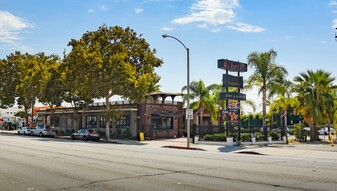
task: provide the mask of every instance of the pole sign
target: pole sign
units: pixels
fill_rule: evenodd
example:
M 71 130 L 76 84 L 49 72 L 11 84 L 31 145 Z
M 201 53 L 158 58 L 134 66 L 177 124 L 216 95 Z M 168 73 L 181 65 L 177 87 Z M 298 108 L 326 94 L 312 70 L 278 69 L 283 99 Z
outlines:
M 220 95 L 220 99 L 233 100 L 246 100 L 246 94 L 244 94 L 236 92 L 221 92 Z
M 226 74 L 223 74 L 223 87 L 232 87 L 243 88 L 243 77 L 241 76 L 234 76 Z
M 234 61 L 225 59 L 218 59 L 218 68 L 221 69 L 227 70 L 231 72 L 247 72 L 247 64 Z
M 189 120 L 193 120 L 193 109 L 186 109 L 186 119 Z

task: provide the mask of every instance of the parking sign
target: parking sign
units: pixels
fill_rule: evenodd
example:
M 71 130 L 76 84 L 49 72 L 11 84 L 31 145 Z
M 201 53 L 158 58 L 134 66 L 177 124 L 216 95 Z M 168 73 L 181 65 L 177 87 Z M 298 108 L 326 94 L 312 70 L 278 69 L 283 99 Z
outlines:
M 186 119 L 188 119 L 192 120 L 193 118 L 193 109 L 186 109 Z

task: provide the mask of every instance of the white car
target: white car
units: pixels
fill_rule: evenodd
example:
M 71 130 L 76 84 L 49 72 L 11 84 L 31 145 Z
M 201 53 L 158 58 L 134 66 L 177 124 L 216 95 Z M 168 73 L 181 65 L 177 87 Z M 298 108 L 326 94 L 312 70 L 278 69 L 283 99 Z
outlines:
M 18 130 L 18 135 L 30 135 L 31 133 L 31 128 L 29 127 L 20 127 Z
M 318 132 L 319 135 L 328 135 L 328 127 L 325 127 L 321 128 Z M 330 128 L 331 134 L 334 134 L 334 128 L 332 127 Z
M 55 129 L 50 127 L 51 126 L 45 125 L 39 125 L 35 126 L 35 128 L 31 130 L 31 134 L 32 136 L 35 135 L 42 137 L 45 136 L 49 136 L 54 137 L 56 134 Z

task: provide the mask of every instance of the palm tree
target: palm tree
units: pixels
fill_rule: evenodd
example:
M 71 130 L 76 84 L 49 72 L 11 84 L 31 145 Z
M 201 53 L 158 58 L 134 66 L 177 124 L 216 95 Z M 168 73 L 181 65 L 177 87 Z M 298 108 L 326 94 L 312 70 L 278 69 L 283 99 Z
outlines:
M 262 119 L 263 124 L 264 138 L 267 139 L 267 133 L 266 114 L 267 92 L 269 88 L 271 82 L 274 77 L 277 73 L 277 72 L 282 71 L 283 73 L 287 73 L 287 70 L 285 68 L 274 63 L 277 53 L 272 49 L 267 52 L 260 53 L 256 52 L 252 52 L 248 57 L 248 65 L 255 70 L 253 74 L 249 77 L 247 81 L 248 85 L 247 87 L 250 89 L 257 85 L 259 93 L 259 94 L 262 93 L 262 109 L 263 121 Z
M 206 111 L 210 112 L 212 116 L 217 116 L 216 111 L 215 102 L 210 92 L 214 89 L 214 84 L 207 87 L 205 86 L 204 81 L 200 80 L 198 81 L 192 81 L 189 86 L 190 90 L 190 95 L 188 99 L 193 100 L 190 105 L 191 109 L 196 110 L 197 110 L 197 114 L 201 115 L 200 116 L 200 123 L 198 124 L 203 124 L 203 115 L 205 111 Z M 182 92 L 183 92 L 187 90 L 187 86 L 182 87 Z M 187 99 L 187 95 L 185 94 L 183 99 L 185 100 Z
M 275 109 L 280 112 L 281 120 L 281 125 L 282 129 L 281 134 L 285 134 L 287 137 L 287 133 L 285 133 L 285 131 L 287 124 L 287 111 L 289 107 L 294 107 L 298 100 L 290 98 L 290 94 L 292 86 L 292 82 L 286 79 L 287 74 L 285 73 L 281 70 L 280 70 L 273 76 L 273 80 L 271 80 L 269 85 L 270 89 L 269 94 L 269 99 L 276 95 L 277 99 L 273 102 L 270 105 L 270 111 L 268 111 L 272 114 Z
M 330 125 L 331 121 L 334 111 L 334 104 L 332 92 L 337 88 L 336 86 L 332 84 L 335 79 L 334 77 L 330 77 L 331 73 L 326 72 L 322 70 L 313 71 L 311 70 L 307 70 L 307 73 L 300 73 L 300 76 L 296 76 L 294 80 L 297 84 L 294 90 L 298 93 L 298 99 L 300 102 L 299 110 L 304 117 L 304 120 L 310 125 L 311 129 L 311 141 L 318 140 L 318 136 L 317 125 L 321 122 L 327 122 L 329 130 L 330 132 Z

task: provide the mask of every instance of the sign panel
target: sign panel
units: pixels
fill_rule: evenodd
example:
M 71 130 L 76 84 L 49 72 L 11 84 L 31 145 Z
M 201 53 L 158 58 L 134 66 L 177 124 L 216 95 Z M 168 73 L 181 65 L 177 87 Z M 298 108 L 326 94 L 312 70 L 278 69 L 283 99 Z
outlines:
M 227 70 L 233 72 L 247 72 L 247 64 L 238 62 L 225 59 L 219 59 L 218 62 L 218 68 L 221 69 Z
M 193 118 L 193 109 L 186 109 L 186 119 L 192 120 Z
M 237 101 L 229 100 L 228 103 L 228 109 L 235 109 L 239 110 L 240 108 L 240 103 Z
M 238 122 L 239 120 L 240 110 L 235 110 L 237 109 L 233 110 L 235 109 L 231 110 L 229 110 L 228 114 L 228 118 L 230 122 Z
M 234 76 L 226 74 L 223 74 L 223 87 L 234 87 L 243 88 L 243 77 L 241 76 Z
M 220 95 L 220 99 L 233 100 L 246 100 L 246 94 L 244 94 L 236 92 L 221 92 Z

